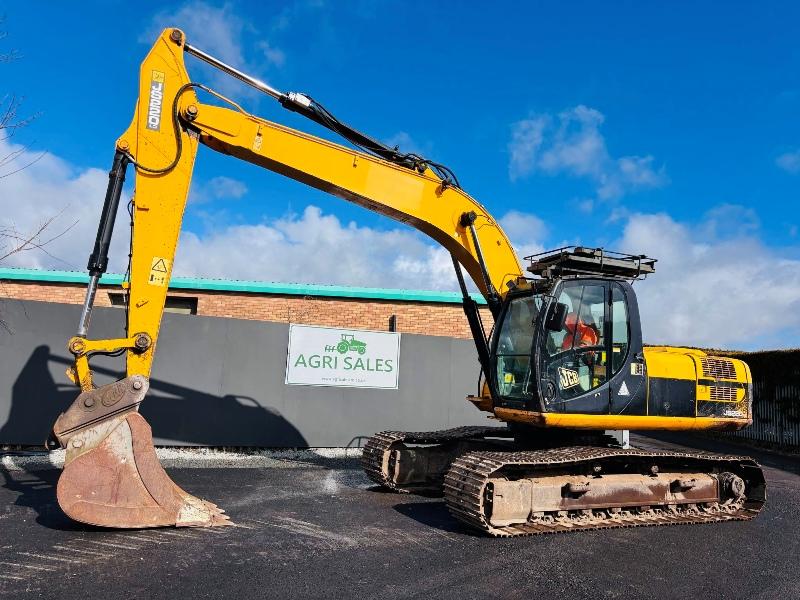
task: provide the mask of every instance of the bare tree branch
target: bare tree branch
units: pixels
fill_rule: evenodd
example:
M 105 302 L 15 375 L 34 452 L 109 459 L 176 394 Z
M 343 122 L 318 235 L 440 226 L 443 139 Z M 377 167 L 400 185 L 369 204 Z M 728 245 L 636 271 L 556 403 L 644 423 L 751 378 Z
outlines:
M 5 93 L 0 99 L 0 141 L 10 139 L 19 129 L 28 125 L 39 116 L 39 112 L 27 117 L 21 117 L 19 113 L 23 98 L 13 93 Z M 25 145 L 0 158 L 0 168 L 7 166 L 27 150 Z M 0 53 L 0 64 L 7 63 L 20 59 L 22 55 L 15 48 L 8 51 Z M 44 152 L 24 165 L 5 173 L 0 173 L 0 179 L 4 178 L 30 166 L 42 158 Z M 7 32 L 0 30 L 0 43 L 7 37 Z M 0 14 L 0 28 L 3 24 L 6 18 Z
M 33 249 L 39 249 L 49 254 L 43 247 L 48 243 L 61 236 L 74 226 L 74 223 L 61 233 L 47 240 L 41 240 L 42 235 L 57 217 L 61 216 L 62 212 L 57 215 L 48 219 L 32 234 L 23 235 L 17 232 L 13 225 L 0 226 L 0 263 L 13 254 Z M 28 125 L 38 114 L 23 118 L 18 114 L 23 98 L 13 93 L 5 93 L 0 99 L 0 140 L 4 141 L 10 138 L 20 129 Z M 10 166 L 19 158 L 24 155 L 28 147 L 22 146 L 11 150 L 6 156 L 0 157 L 0 169 L 7 168 L 12 168 L 5 172 L 0 172 L 0 179 L 13 175 L 39 161 L 47 153 L 43 152 L 32 158 L 26 159 L 25 164 Z M 0 52 L 0 64 L 7 63 L 20 59 L 22 55 L 15 49 Z M 8 35 L 6 31 L 1 29 L 5 21 L 5 16 L 0 14 L 0 42 L 4 41 Z
M 28 167 L 34 164 L 38 161 L 45 156 L 46 152 L 43 151 L 34 158 L 27 163 L 20 167 L 19 167 L 12 171 L 5 173 L 0 174 L 0 179 L 4 178 L 19 172 Z M 0 166 L 2 166 L 2 162 L 0 162 Z
M 0 100 L 0 128 L 3 132 L 3 139 L 7 139 L 13 136 L 17 129 L 24 127 L 31 123 L 34 119 L 38 117 L 39 113 L 23 118 L 19 117 L 19 109 L 24 98 L 12 93 L 6 93 Z
M 19 59 L 22 55 L 15 49 L 10 49 L 12 50 L 6 52 L 0 53 L 0 63 L 6 63 L 14 61 Z M 8 36 L 6 31 L 0 31 L 0 42 Z M 6 19 L 4 15 L 0 17 L 0 25 L 2 25 Z
M 26 236 L 19 234 L 15 229 L 7 227 L 4 229 L 0 229 L 0 237 L 15 242 L 11 249 L 4 254 L 0 254 L 0 262 L 12 255 L 18 252 L 22 252 L 36 249 L 40 250 L 52 258 L 61 261 L 61 259 L 47 251 L 45 246 L 60 238 L 72 229 L 78 222 L 77 220 L 58 233 L 44 240 L 38 238 L 60 217 L 61 217 L 68 208 L 66 206 L 61 212 L 43 222 L 34 234 Z
M 57 214 L 43 221 L 34 232 L 23 234 L 19 232 L 13 222 L 0 222 L 0 264 L 14 254 L 34 250 L 41 251 L 56 261 L 62 260 L 49 252 L 46 247 L 72 229 L 77 224 L 77 220 L 58 233 L 52 234 L 53 223 L 65 214 L 69 207 L 65 207 Z M 18 130 L 28 125 L 37 117 L 39 113 L 26 117 L 21 117 L 19 113 L 23 98 L 12 92 L 0 96 L 0 141 L 4 141 L 14 136 Z M 45 156 L 46 152 L 42 152 L 33 157 L 26 156 L 27 147 L 23 145 L 12 148 L 5 156 L 0 156 L 0 169 L 11 169 L 4 172 L 0 171 L 0 180 L 16 173 L 32 165 Z M 0 65 L 20 59 L 22 55 L 15 48 L 8 51 L 0 52 Z M 9 326 L 0 317 L 0 331 L 13 333 Z M 0 30 L 0 42 L 7 38 L 7 32 Z M 21 157 L 25 157 L 22 165 L 12 164 Z M 5 19 L 0 14 L 0 29 Z

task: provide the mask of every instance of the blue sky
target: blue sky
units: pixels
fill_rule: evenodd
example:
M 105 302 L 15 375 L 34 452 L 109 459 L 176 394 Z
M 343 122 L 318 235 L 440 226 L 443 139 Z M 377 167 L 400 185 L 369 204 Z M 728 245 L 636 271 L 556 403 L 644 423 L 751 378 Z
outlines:
M 129 124 L 136 91 L 138 66 L 159 29 L 172 25 L 186 28 L 189 40 L 281 89 L 308 92 L 343 120 L 381 139 L 421 151 L 455 170 L 465 188 L 504 221 L 521 251 L 575 242 L 650 253 L 662 260 L 663 282 L 641 286 L 656 306 L 648 315 L 662 339 L 691 335 L 699 325 L 724 329 L 742 313 L 763 310 L 766 300 L 751 293 L 754 279 L 770 289 L 768 309 L 800 313 L 800 217 L 795 209 L 800 189 L 800 5 L 794 3 L 491 2 L 190 2 L 83 2 L 79 11 L 68 3 L 11 3 L 4 7 L 6 37 L 0 50 L 19 49 L 21 59 L 0 66 L 4 90 L 24 95 L 23 112 L 41 114 L 10 142 L 26 145 L 31 156 L 45 150 L 63 173 L 63 189 L 93 190 L 90 180 L 109 167 L 115 139 Z M 222 277 L 220 270 L 200 258 L 203 247 L 252 258 L 254 251 L 288 252 L 298 261 L 293 270 L 251 266 L 234 271 L 236 276 L 360 285 L 452 287 L 437 250 L 396 224 L 291 181 L 201 148 L 176 271 Z M 186 64 L 196 80 L 214 85 L 264 117 L 320 135 L 326 132 L 236 82 L 224 81 L 189 57 Z M 800 330 L 800 316 L 781 329 L 756 319 L 756 334 L 700 335 L 700 341 L 753 346 L 791 345 Z M 297 256 L 325 246 L 332 236 L 372 245 L 377 259 L 348 254 L 324 270 Z M 53 260 L 29 254 L 18 260 L 47 268 L 82 268 L 92 241 L 82 240 L 85 251 Z M 696 315 L 711 304 L 725 319 L 706 323 Z M 259 234 L 275 242 L 262 247 L 252 239 Z M 766 274 L 780 258 L 782 273 Z M 0 192 L 17 184 L 0 178 Z M 720 307 L 719 295 L 737 297 Z M 93 203 L 99 214 L 103 188 Z M 87 232 L 95 226 L 87 210 Z M 689 288 L 687 269 L 697 277 Z

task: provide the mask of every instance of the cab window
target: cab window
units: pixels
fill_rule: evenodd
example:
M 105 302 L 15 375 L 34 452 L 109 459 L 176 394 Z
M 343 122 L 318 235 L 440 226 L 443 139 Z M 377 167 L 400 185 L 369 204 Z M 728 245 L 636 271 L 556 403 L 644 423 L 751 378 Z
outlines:
M 499 395 L 508 398 L 527 399 L 531 394 L 530 384 L 531 372 L 530 365 L 533 335 L 533 326 L 541 301 L 541 296 L 527 296 L 510 300 L 496 337 L 496 368 L 497 386 Z
M 564 328 L 557 332 L 549 332 L 545 340 L 545 350 L 542 354 L 543 359 L 542 372 L 553 393 L 548 395 L 558 396 L 560 400 L 566 400 L 583 394 L 605 383 L 608 378 L 605 326 L 607 301 L 607 287 L 601 284 L 571 284 L 565 286 L 557 300 L 567 306 L 567 314 Z
M 612 290 L 612 305 L 611 309 L 612 327 L 612 358 L 611 363 L 612 375 L 616 373 L 624 366 L 628 353 L 630 341 L 629 321 L 625 296 L 621 285 L 614 283 Z

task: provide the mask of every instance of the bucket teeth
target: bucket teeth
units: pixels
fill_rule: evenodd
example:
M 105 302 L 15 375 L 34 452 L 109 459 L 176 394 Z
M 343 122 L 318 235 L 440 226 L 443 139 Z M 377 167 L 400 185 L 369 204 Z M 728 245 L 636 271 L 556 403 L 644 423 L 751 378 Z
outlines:
M 57 487 L 58 502 L 62 509 L 71 519 L 88 524 L 116 528 L 143 528 L 168 526 L 189 527 L 209 527 L 231 525 L 229 517 L 215 504 L 197 498 L 186 492 L 172 481 L 158 460 L 153 443 L 151 428 L 140 414 L 134 411 L 115 416 L 92 424 L 71 435 L 72 441 L 67 444 L 67 459 Z
M 181 498 L 183 502 L 178 512 L 175 525 L 179 527 L 209 527 L 231 525 L 233 524 L 223 510 L 212 503 L 202 500 L 188 494 L 176 486 L 176 490 L 181 494 Z

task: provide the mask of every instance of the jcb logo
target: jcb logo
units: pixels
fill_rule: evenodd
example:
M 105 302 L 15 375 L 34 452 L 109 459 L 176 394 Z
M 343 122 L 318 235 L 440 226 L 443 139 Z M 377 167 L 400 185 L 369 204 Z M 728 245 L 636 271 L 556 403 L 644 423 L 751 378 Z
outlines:
M 559 366 L 558 373 L 559 371 L 560 385 L 561 389 L 565 389 L 573 387 L 579 384 L 579 377 L 577 372 L 573 370 L 567 369 Z
M 160 131 L 160 125 L 163 102 L 165 75 L 163 72 L 152 70 L 149 98 L 149 102 L 147 116 L 147 128 L 154 131 Z

